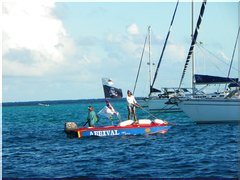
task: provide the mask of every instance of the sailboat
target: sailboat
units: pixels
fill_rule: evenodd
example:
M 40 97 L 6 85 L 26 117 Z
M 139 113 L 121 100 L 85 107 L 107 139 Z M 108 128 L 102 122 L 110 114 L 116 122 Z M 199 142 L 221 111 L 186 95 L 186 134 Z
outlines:
M 177 2 L 172 19 L 170 25 L 169 29 L 163 48 L 155 73 L 153 80 L 152 79 L 151 74 L 152 68 L 152 64 L 150 55 L 151 53 L 150 49 L 151 45 L 151 28 L 149 25 L 148 30 L 148 35 L 145 40 L 143 51 L 144 52 L 146 41 L 148 36 L 149 44 L 149 63 L 148 61 L 149 69 L 149 77 L 150 85 L 148 97 L 138 100 L 138 103 L 142 106 L 143 106 L 147 107 L 149 111 L 166 112 L 174 112 L 181 111 L 179 107 L 178 107 L 174 104 L 168 103 L 169 99 L 177 95 L 180 96 L 186 96 L 187 94 L 191 94 L 189 89 L 187 88 L 183 88 L 179 89 L 178 87 L 174 88 L 161 88 L 161 90 L 154 88 L 154 86 L 158 73 L 159 69 L 165 49 L 167 44 L 168 38 L 170 34 L 173 23 L 178 6 L 179 2 L 178 0 Z M 138 72 L 133 92 L 135 91 L 136 84 L 138 77 L 139 73 L 138 69 Z M 141 59 L 139 69 L 141 65 L 142 61 L 142 57 Z
M 229 83 L 228 88 L 231 90 L 222 93 L 218 93 L 204 94 L 201 96 L 192 95 L 194 96 L 187 98 L 178 98 L 177 104 L 194 122 L 199 123 L 205 123 L 228 122 L 240 122 L 240 82 L 238 82 L 238 78 L 231 78 L 211 76 L 207 76 L 209 80 L 203 83 L 209 83 L 214 81 L 214 84 Z M 193 77 L 201 77 L 201 76 L 205 77 L 207 75 L 196 75 Z M 217 81 L 217 79 L 220 80 L 221 81 Z
M 200 84 L 228 84 L 229 91 L 225 92 L 216 94 L 216 96 L 213 96 L 214 93 L 210 94 L 206 94 L 200 97 L 193 94 L 192 97 L 186 98 L 175 98 L 177 104 L 194 122 L 199 123 L 205 123 L 228 122 L 240 122 L 240 83 L 238 78 L 229 78 L 229 72 L 227 77 L 222 77 L 205 75 L 193 74 L 193 81 L 195 85 Z M 192 42 L 186 62 L 184 68 L 179 87 L 180 87 L 189 61 L 192 54 L 198 33 L 205 7 L 206 1 L 204 1 L 201 8 L 201 12 L 199 17 Z M 240 27 L 239 26 L 237 38 L 235 45 L 236 46 L 239 35 L 239 31 Z
M 208 79 L 203 82 L 208 84 L 212 82 L 215 84 L 222 84 L 229 83 L 228 88 L 231 90 L 221 93 L 222 92 L 217 93 L 203 94 L 201 96 L 197 95 L 193 95 L 192 97 L 186 98 L 178 98 L 177 104 L 194 122 L 199 123 L 205 123 L 228 122 L 236 122 L 240 121 L 240 82 L 238 82 L 238 78 L 231 78 L 203 75 L 194 75 L 195 79 L 204 77 Z M 199 80 L 196 80 L 196 84 L 200 84 Z

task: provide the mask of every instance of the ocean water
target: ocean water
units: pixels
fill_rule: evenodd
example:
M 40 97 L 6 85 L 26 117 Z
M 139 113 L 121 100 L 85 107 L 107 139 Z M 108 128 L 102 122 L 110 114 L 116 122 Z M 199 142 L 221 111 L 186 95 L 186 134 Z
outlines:
M 40 106 L 38 105 L 2 107 L 2 174 L 3 178 L 82 178 L 86 177 L 91 178 L 240 178 L 239 170 L 240 146 L 239 142 L 240 132 L 239 124 L 203 124 L 199 125 L 194 123 L 182 112 L 176 113 L 155 113 L 153 115 L 176 124 L 165 135 L 161 134 L 145 136 L 118 137 L 92 138 L 68 138 L 63 130 L 65 122 L 72 121 L 76 122 L 80 126 L 85 123 L 87 115 L 87 109 L 88 105 L 94 105 L 96 113 L 106 104 L 103 102 L 86 101 L 73 104 L 56 104 L 48 106 Z M 124 101 L 114 101 L 112 104 L 116 110 L 120 112 L 122 119 L 127 119 L 127 113 L 126 105 Z M 145 112 L 137 108 L 137 114 L 138 118 L 152 118 Z M 111 121 L 101 117 L 99 125 L 110 125 Z M 117 120 L 113 122 L 117 124 Z

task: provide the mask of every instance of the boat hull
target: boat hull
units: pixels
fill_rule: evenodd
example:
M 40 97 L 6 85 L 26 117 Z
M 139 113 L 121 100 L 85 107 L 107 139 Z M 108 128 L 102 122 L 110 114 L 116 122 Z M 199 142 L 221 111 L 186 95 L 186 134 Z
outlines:
M 148 99 L 146 98 L 142 98 L 144 99 L 139 99 L 137 100 L 138 104 L 142 105 L 141 106 L 141 107 L 146 108 L 148 108 Z
M 171 127 L 170 125 L 160 124 L 162 125 L 156 124 L 152 124 L 144 125 L 135 124 L 131 125 L 128 125 L 123 127 L 119 126 L 107 126 L 103 127 L 87 128 L 81 127 L 83 128 L 79 128 L 73 131 L 68 133 L 69 134 L 72 136 L 80 138 L 85 137 L 107 137 L 116 136 L 143 135 L 155 134 L 158 133 L 163 134 L 167 132 Z
M 170 100 L 167 98 L 150 98 L 147 100 L 148 106 L 148 110 L 152 112 L 179 112 L 182 110 L 179 107 L 174 104 L 170 104 L 166 103 Z
M 238 99 L 199 99 L 201 100 L 193 99 L 187 99 L 189 100 L 185 100 L 178 102 L 178 106 L 195 122 L 198 123 L 204 123 L 235 122 L 240 122 L 240 100 Z

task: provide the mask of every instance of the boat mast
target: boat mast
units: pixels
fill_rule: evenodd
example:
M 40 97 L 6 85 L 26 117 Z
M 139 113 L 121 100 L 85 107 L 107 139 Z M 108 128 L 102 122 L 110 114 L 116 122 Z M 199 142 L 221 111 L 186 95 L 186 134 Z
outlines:
M 151 26 L 148 26 L 148 33 L 149 47 L 149 64 L 148 62 L 149 68 L 149 80 L 150 86 L 149 84 L 150 89 L 149 89 L 151 93 L 151 89 L 152 75 L 152 69 L 151 54 Z
M 194 96 L 195 92 L 195 81 L 194 77 L 195 71 L 195 61 L 194 56 L 194 52 L 193 50 L 192 57 L 192 80 L 191 78 L 192 84 L 192 93 Z M 192 20 L 191 35 L 192 40 L 193 42 L 194 34 L 194 0 L 192 0 Z
M 208 0 L 203 0 L 202 6 L 201 7 L 200 12 L 197 23 L 193 36 L 190 48 L 189 49 L 188 56 L 187 54 L 187 59 L 185 63 L 183 71 L 179 85 L 179 89 L 180 89 L 186 72 L 186 70 L 190 61 L 191 57 L 193 53 L 194 47 L 196 43 L 196 41 L 199 31 L 201 22 L 202 22 L 203 15 L 205 10 L 206 2 Z
M 240 82 L 240 59 L 238 59 L 238 76 Z M 238 4 L 238 23 L 240 19 L 240 1 Z M 238 40 L 238 58 L 240 56 L 239 51 L 240 53 L 240 40 Z M 240 91 L 240 88 L 239 89 Z

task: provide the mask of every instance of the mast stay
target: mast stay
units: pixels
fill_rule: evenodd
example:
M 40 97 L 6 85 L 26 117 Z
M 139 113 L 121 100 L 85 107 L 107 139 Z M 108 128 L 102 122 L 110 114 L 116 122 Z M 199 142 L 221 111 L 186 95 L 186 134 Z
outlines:
M 230 76 L 231 68 L 232 70 L 232 65 L 235 53 L 236 48 L 238 41 L 238 39 L 240 31 L 240 26 L 239 26 L 236 40 L 234 47 L 233 53 L 232 56 L 230 65 L 228 73 L 228 77 L 227 75 L 228 78 Z
M 144 53 L 147 40 L 148 35 L 146 35 L 143 49 L 141 56 L 141 58 L 138 70 L 135 82 L 134 86 L 133 93 L 134 94 L 136 87 L 139 75 L 140 71 L 143 58 Z
M 206 2 L 208 1 L 204 0 L 203 0 L 202 7 L 201 5 L 200 13 L 197 23 L 194 34 L 192 40 L 192 41 L 188 54 L 187 59 L 185 63 L 183 71 L 180 82 L 179 86 L 179 90 L 181 88 L 182 82 L 184 78 L 186 70 L 188 66 L 188 64 L 193 53 L 194 47 L 196 43 L 196 41 L 200 27 L 201 21 L 202 23 L 202 18 L 205 10 Z
M 170 25 L 168 33 L 166 38 L 165 41 L 162 51 L 157 67 L 155 73 L 152 84 L 151 83 L 150 90 L 150 94 L 149 94 L 150 96 L 151 92 L 153 92 L 153 87 L 156 80 L 156 79 L 158 72 L 162 59 L 167 43 L 171 30 L 175 16 L 179 2 L 179 0 L 178 0 L 176 5 L 172 19 Z

